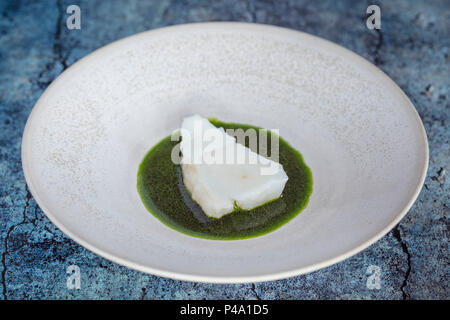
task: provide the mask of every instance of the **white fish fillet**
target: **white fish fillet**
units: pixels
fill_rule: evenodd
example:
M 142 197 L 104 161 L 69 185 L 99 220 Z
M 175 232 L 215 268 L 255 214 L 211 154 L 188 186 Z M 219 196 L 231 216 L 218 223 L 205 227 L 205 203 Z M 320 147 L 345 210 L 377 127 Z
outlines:
M 198 203 L 207 216 L 219 218 L 233 211 L 236 204 L 240 209 L 249 210 L 280 197 L 288 178 L 281 164 L 263 157 L 243 145 L 237 143 L 235 138 L 229 135 L 221 128 L 217 128 L 206 119 L 196 115 L 184 119 L 182 124 L 180 149 L 182 153 L 181 164 L 184 184 L 194 200 Z M 240 157 L 248 160 L 243 163 L 230 163 L 226 161 L 229 155 L 235 156 L 231 160 Z M 263 174 L 263 168 L 268 168 L 269 166 L 273 169 L 270 174 Z

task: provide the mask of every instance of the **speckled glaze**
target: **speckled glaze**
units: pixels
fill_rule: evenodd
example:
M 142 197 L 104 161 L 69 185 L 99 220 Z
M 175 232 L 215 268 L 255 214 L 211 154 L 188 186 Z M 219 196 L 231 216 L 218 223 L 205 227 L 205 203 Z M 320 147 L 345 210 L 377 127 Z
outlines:
M 428 148 L 424 129 L 415 109 L 399 88 L 377 68 L 346 49 L 309 35 L 285 29 L 259 25 L 214 23 L 216 24 L 179 26 L 144 33 L 116 42 L 82 59 L 57 79 L 40 98 L 28 120 L 23 137 L 22 151 L 23 167 L 29 188 L 42 209 L 57 226 L 82 245 L 111 260 L 145 272 L 180 279 L 213 282 L 238 282 L 271 280 L 313 271 L 351 256 L 377 240 L 398 223 L 417 197 L 425 176 L 428 160 Z M 303 213 L 279 230 L 261 237 L 228 243 L 191 238 L 170 229 L 148 214 L 141 202 L 135 188 L 138 165 L 148 149 L 178 126 L 183 117 L 193 113 L 280 130 L 280 134 L 302 152 L 313 173 L 314 189 L 310 203 Z

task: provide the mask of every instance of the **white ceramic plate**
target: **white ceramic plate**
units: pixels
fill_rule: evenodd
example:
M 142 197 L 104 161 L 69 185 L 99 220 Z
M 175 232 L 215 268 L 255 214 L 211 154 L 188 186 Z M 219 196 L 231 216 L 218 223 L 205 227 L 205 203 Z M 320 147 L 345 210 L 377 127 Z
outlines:
M 212 282 L 246 282 L 278 279 L 313 271 L 340 261 L 362 250 L 383 236 L 400 221 L 414 202 L 423 184 L 428 162 L 428 148 L 425 130 L 414 107 L 399 87 L 377 68 L 359 56 L 339 46 L 308 34 L 270 26 L 236 23 L 208 23 L 176 26 L 143 33 L 116 42 L 96 51 L 75 64 L 53 82 L 36 104 L 27 122 L 22 143 L 23 168 L 29 188 L 41 208 L 60 229 L 83 246 L 110 260 L 144 272 L 177 279 Z M 232 241 L 215 241 L 190 237 L 165 226 L 144 208 L 136 189 L 138 166 L 148 150 L 178 127 L 182 118 L 195 113 L 227 121 L 253 124 L 271 129 L 278 128 L 281 135 L 302 153 L 313 174 L 314 190 L 307 208 L 290 222 L 272 233 L 252 239 Z

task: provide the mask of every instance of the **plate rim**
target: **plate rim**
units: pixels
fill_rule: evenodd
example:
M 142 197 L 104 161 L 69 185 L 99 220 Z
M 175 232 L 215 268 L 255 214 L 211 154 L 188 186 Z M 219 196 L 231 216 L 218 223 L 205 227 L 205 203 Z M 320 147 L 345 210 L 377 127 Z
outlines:
M 56 225 L 67 236 L 90 251 L 106 259 L 132 269 L 158 276 L 179 280 L 196 282 L 229 284 L 271 281 L 288 278 L 316 271 L 340 262 L 362 251 L 379 240 L 395 227 L 408 212 L 416 200 L 422 190 L 429 166 L 429 146 L 426 131 L 417 110 L 404 92 L 388 75 L 375 65 L 356 53 L 340 45 L 326 39 L 293 29 L 265 24 L 241 22 L 200 22 L 194 23 L 180 24 L 152 29 L 131 35 L 112 42 L 93 51 L 77 61 L 54 79 L 41 95 L 34 105 L 28 117 L 23 131 L 21 147 L 21 159 L 23 172 L 28 189 L 36 202 L 52 223 Z M 371 68 L 385 79 L 387 83 L 400 93 L 416 118 L 424 145 L 423 165 L 419 180 L 411 197 L 404 207 L 389 224 L 369 239 L 354 248 L 329 259 L 307 266 L 280 271 L 248 276 L 215 276 L 169 271 L 158 268 L 151 267 L 126 259 L 102 249 L 89 243 L 74 233 L 56 218 L 40 198 L 37 189 L 33 183 L 27 161 L 28 139 L 30 127 L 45 97 L 53 86 L 67 76 L 69 70 L 74 70 L 82 65 L 87 60 L 136 37 L 145 35 L 189 29 L 193 30 L 206 27 L 213 28 L 222 28 L 246 29 L 250 31 L 260 32 L 265 30 L 277 33 L 291 34 L 300 37 L 306 37 L 332 47 L 346 55 L 352 57 L 360 63 L 368 64 Z

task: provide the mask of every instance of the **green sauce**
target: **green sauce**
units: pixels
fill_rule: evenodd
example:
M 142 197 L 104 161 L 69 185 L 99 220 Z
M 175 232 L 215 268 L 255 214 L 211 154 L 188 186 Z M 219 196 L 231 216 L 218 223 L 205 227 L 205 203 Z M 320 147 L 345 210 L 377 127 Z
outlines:
M 181 166 L 172 163 L 171 154 L 173 147 L 179 142 L 170 140 L 170 136 L 165 138 L 150 150 L 143 160 L 139 167 L 137 185 L 138 191 L 145 206 L 155 217 L 168 226 L 182 233 L 196 237 L 220 240 L 232 240 L 249 238 L 259 236 L 271 232 L 288 222 L 305 208 L 312 192 L 312 175 L 310 170 L 304 162 L 301 154 L 280 137 L 279 144 L 279 161 L 282 165 L 289 179 L 280 198 L 248 211 L 238 209 L 219 219 L 210 218 L 205 215 L 197 203 L 193 201 L 185 187 L 182 178 Z M 209 119 L 215 126 L 227 129 L 261 129 L 250 125 L 220 122 L 214 119 Z M 268 150 L 270 150 L 270 132 L 268 132 Z

